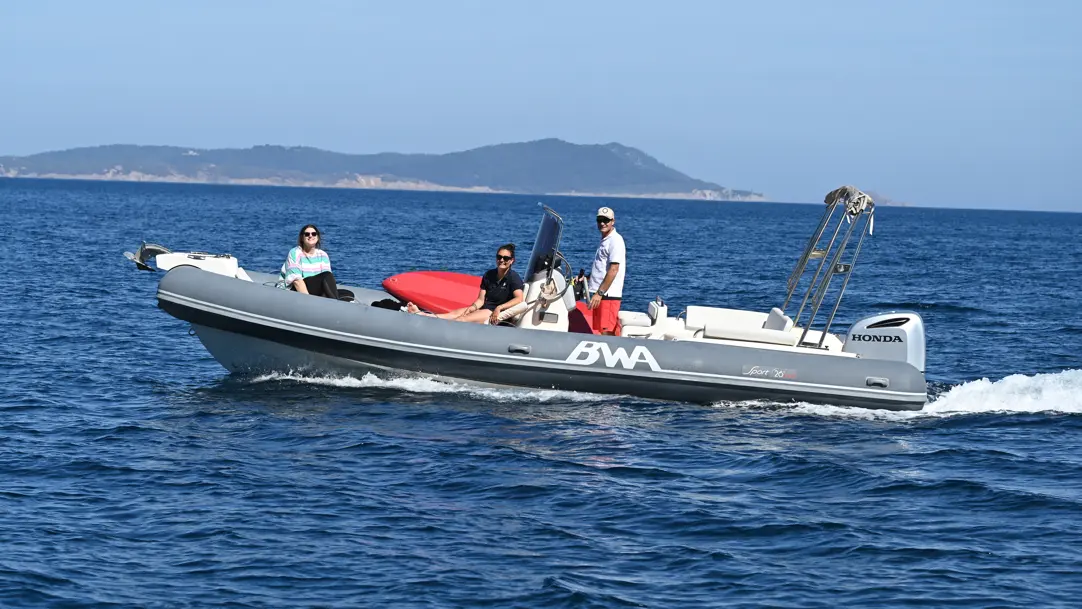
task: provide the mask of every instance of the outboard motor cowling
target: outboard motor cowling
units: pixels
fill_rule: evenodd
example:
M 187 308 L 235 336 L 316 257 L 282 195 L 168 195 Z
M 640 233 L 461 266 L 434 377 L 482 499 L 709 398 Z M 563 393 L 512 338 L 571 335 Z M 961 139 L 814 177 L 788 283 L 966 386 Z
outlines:
M 858 354 L 865 358 L 904 361 L 912 365 L 921 372 L 925 372 L 925 332 L 922 318 L 915 312 L 880 314 L 863 318 L 852 325 L 845 338 L 843 352 Z

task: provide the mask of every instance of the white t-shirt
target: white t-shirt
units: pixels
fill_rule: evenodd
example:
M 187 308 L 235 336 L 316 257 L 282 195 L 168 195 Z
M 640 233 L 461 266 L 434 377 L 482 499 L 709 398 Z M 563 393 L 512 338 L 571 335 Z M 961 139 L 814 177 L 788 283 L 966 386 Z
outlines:
M 595 255 L 588 284 L 589 292 L 596 292 L 601 285 L 606 275 L 610 263 L 619 263 L 618 271 L 612 283 L 606 292 L 607 298 L 622 298 L 622 292 L 626 268 L 625 244 L 621 235 L 614 228 L 602 241 Z

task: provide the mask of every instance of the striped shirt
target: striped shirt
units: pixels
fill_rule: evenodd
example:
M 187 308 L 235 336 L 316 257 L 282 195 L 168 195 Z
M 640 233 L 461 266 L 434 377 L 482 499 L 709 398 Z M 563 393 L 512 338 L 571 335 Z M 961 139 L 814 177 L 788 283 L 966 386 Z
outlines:
M 331 265 L 328 254 L 321 249 L 315 248 L 309 253 L 305 253 L 300 246 L 292 248 L 289 252 L 286 260 L 281 269 L 278 287 L 288 289 L 294 281 L 316 275 L 325 271 L 331 271 Z

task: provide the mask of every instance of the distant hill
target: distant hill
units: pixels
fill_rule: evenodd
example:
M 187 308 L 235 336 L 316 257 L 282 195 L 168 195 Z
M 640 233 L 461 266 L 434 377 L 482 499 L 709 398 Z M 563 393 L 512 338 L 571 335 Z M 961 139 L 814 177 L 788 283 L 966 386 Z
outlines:
M 600 145 L 577 145 L 556 138 L 528 142 L 502 144 L 445 154 L 345 154 L 313 148 L 266 145 L 245 149 L 205 149 L 164 146 L 111 145 L 42 153 L 23 157 L 0 156 L 0 176 L 287 185 L 487 191 L 541 194 L 607 194 L 629 196 L 663 196 L 714 199 L 756 199 L 762 196 L 750 191 L 735 191 L 713 183 L 695 179 L 665 165 L 639 150 L 616 143 Z

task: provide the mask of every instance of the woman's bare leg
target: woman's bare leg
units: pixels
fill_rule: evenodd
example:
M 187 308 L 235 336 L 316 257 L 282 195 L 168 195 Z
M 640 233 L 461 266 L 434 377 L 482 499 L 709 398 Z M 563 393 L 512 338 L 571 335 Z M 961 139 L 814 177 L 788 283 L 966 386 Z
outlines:
M 451 320 L 455 320 L 459 317 L 463 315 L 467 311 L 469 307 L 463 307 L 447 312 L 448 313 L 437 314 L 436 317 L 443 319 Z
M 485 309 L 479 309 L 467 314 L 462 314 L 451 319 L 458 321 L 476 323 L 486 323 L 491 315 L 492 311 Z
M 435 314 L 423 311 L 412 302 L 407 302 L 407 312 L 422 315 L 436 317 L 443 319 L 454 320 L 465 312 L 469 307 L 464 307 L 445 313 L 439 314 Z
M 422 311 L 414 303 L 410 302 L 407 305 L 407 311 L 411 313 L 432 316 L 447 320 L 486 324 L 491 315 L 492 311 L 485 309 L 478 309 L 467 313 L 470 307 L 464 307 L 440 314 L 433 314 Z

